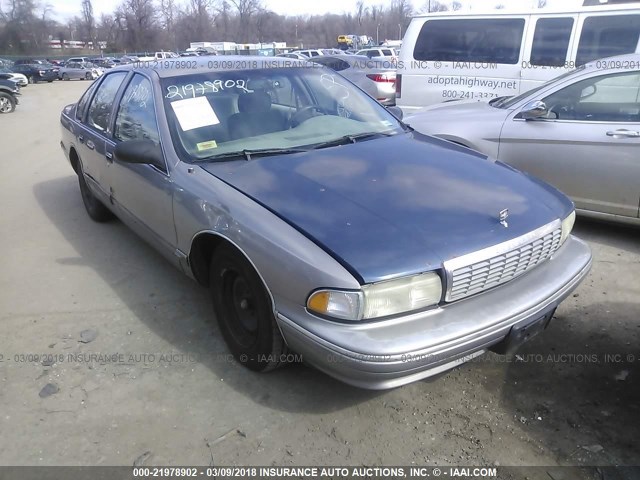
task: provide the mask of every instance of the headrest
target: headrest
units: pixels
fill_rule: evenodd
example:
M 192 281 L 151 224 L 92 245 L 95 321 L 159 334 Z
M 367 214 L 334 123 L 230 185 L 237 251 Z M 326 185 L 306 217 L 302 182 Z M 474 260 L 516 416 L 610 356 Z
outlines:
M 269 111 L 271 107 L 271 98 L 265 91 L 255 91 L 255 92 L 239 96 L 238 101 L 238 111 L 245 113 L 257 113 Z

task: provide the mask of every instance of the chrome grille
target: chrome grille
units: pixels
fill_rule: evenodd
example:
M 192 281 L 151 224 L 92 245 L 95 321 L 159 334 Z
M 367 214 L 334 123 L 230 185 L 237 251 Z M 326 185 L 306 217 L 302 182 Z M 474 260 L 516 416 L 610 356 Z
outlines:
M 479 293 L 509 281 L 526 272 L 549 258 L 560 247 L 561 233 L 561 228 L 558 221 L 517 239 L 479 252 L 455 259 L 445 264 L 448 280 L 448 286 L 446 301 L 451 302 Z

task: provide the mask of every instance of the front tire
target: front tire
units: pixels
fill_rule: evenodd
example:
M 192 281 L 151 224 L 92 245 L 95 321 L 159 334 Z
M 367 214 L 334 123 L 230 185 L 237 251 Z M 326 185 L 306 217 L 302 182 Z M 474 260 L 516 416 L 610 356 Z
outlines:
M 33 84 L 37 83 L 37 82 L 34 76 L 29 76 L 28 78 L 28 82 L 31 84 Z
M 91 219 L 99 223 L 103 223 L 112 219 L 114 214 L 92 193 L 87 183 L 83 172 L 82 165 L 78 161 L 78 175 L 79 185 L 83 202 L 86 210 Z
M 15 100 L 9 93 L 0 92 L 0 114 L 11 113 L 15 110 L 16 104 Z
M 270 298 L 259 276 L 249 261 L 237 250 L 228 244 L 221 244 L 212 255 L 210 274 L 210 286 L 214 310 L 220 329 L 229 348 L 237 361 L 253 371 L 265 372 L 275 369 L 283 363 L 287 352 L 287 348 L 275 320 Z
M 93 79 L 92 74 L 87 72 L 85 75 L 85 79 L 87 80 L 91 80 Z

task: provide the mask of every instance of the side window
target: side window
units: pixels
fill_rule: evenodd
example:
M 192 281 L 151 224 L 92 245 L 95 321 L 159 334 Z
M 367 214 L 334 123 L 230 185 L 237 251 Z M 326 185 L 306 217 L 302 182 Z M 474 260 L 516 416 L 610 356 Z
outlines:
M 576 63 L 581 65 L 596 59 L 635 52 L 640 38 L 640 15 L 627 15 L 603 16 L 594 16 L 587 18 L 584 22 L 577 52 Z
M 519 60 L 525 23 L 524 18 L 494 19 L 433 19 L 425 22 L 418 36 L 414 50 L 414 56 L 415 60 L 465 62 L 479 62 L 509 64 L 517 64 Z
M 77 120 L 81 120 L 85 109 L 88 102 L 92 95 L 95 88 L 95 84 L 87 89 L 80 99 L 77 104 L 75 116 Z
M 86 123 L 90 126 L 104 133 L 108 128 L 109 120 L 116 94 L 122 82 L 126 76 L 127 72 L 119 72 L 106 76 L 99 86 L 89 106 Z
M 567 53 L 569 46 L 574 19 L 569 17 L 563 18 L 542 18 L 537 20 L 534 36 L 530 60 L 532 65 L 549 66 L 564 66 L 566 61 Z
M 149 80 L 141 75 L 136 74 L 131 81 L 125 90 L 118 109 L 114 132 L 114 137 L 120 141 L 137 140 L 151 140 L 157 144 L 159 143 L 159 136 L 152 92 L 152 86 Z
M 391 50 L 387 49 L 383 50 L 382 49 L 383 56 L 393 56 L 393 52 Z
M 617 73 L 590 78 L 571 85 L 551 95 L 544 99 L 554 118 L 565 120 L 624 123 L 628 122 L 640 123 L 640 72 L 633 72 L 629 73 Z

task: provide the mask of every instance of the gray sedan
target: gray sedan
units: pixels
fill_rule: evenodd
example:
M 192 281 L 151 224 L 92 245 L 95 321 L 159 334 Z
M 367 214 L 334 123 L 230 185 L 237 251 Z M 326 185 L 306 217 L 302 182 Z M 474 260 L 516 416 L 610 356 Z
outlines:
M 309 61 L 323 65 L 337 72 L 357 85 L 382 104 L 386 106 L 391 106 L 395 105 L 395 95 L 396 67 L 391 58 L 387 60 L 376 60 L 360 55 L 348 55 L 340 54 L 338 55 L 327 55 L 319 57 L 313 57 Z
M 67 62 L 65 66 L 60 68 L 59 73 L 59 78 L 62 80 L 80 79 L 87 80 L 93 80 L 101 76 L 102 70 L 91 63 L 85 62 Z
M 159 250 L 174 265 L 209 289 L 220 330 L 237 361 L 261 373 L 294 359 L 288 352 L 295 351 L 307 362 L 347 383 L 368 388 L 390 388 L 444 372 L 489 350 L 508 352 L 546 328 L 558 306 L 590 271 L 591 255 L 587 245 L 571 235 L 575 215 L 573 203 L 556 189 L 473 152 L 413 131 L 360 89 L 327 68 L 287 59 L 241 56 L 221 63 L 241 67 L 217 69 L 206 59 L 195 59 L 195 69 L 112 68 L 93 84 L 76 104 L 66 106 L 61 115 L 62 147 L 78 178 L 82 200 L 91 219 L 103 222 L 115 215 Z
M 640 55 L 634 54 L 595 61 L 516 97 L 499 98 L 486 102 L 452 102 L 429 107 L 414 115 L 409 116 L 404 120 L 420 132 L 436 136 L 477 150 L 532 174 L 552 184 L 574 199 L 578 212 L 590 216 L 640 225 Z

